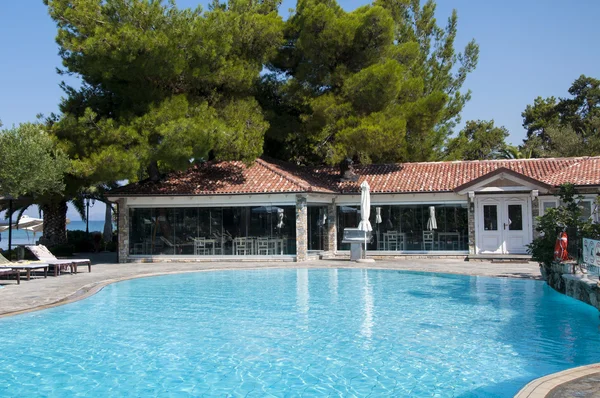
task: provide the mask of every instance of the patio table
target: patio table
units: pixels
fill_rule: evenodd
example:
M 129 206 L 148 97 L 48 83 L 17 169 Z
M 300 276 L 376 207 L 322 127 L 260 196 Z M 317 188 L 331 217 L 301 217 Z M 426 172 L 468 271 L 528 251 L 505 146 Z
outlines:
M 456 250 L 460 244 L 460 233 L 458 232 L 439 232 L 437 233 L 438 241 L 438 248 L 442 249 L 442 243 L 443 243 L 446 250 L 446 246 L 449 240 L 451 241 L 453 246 L 456 242 Z

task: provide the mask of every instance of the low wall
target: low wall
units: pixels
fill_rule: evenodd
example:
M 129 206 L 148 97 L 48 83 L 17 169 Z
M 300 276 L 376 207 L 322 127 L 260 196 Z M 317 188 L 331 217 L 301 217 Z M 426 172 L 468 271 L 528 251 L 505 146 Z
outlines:
M 549 267 L 541 266 L 541 272 L 548 285 L 561 293 L 591 305 L 600 310 L 600 286 L 597 276 L 591 276 L 587 274 L 582 274 L 578 266 L 572 263 L 554 263 Z

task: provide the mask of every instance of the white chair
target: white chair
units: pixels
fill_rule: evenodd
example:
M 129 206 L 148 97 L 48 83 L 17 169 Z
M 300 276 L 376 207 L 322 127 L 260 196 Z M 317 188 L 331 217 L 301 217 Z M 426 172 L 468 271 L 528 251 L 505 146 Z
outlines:
M 224 237 L 215 234 L 214 237 L 213 250 L 213 254 L 218 255 L 223 255 Z
M 432 231 L 423 231 L 423 250 L 427 250 L 427 246 L 429 245 L 429 250 L 433 250 L 434 248 L 434 232 Z
M 245 255 L 252 254 L 252 241 L 245 237 L 238 237 L 233 240 L 235 255 Z
M 390 231 L 388 232 L 387 233 L 387 249 L 385 250 L 395 251 L 399 250 L 398 237 L 398 232 L 396 231 Z
M 194 254 L 197 255 L 203 255 L 212 254 L 211 249 L 207 247 L 207 245 L 206 238 L 202 237 L 198 238 L 194 238 Z
M 276 242 L 266 237 L 258 237 L 257 240 L 257 251 L 258 255 L 270 255 L 275 254 L 276 250 Z

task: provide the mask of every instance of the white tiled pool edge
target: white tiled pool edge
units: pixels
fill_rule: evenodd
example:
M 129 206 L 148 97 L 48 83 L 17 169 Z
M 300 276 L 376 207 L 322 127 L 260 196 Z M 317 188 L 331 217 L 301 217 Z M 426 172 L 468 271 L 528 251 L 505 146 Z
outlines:
M 525 386 L 521 391 L 515 395 L 515 398 L 543 398 L 554 388 L 563 384 L 579 378 L 600 372 L 600 363 L 573 368 L 542 377 L 532 381 Z

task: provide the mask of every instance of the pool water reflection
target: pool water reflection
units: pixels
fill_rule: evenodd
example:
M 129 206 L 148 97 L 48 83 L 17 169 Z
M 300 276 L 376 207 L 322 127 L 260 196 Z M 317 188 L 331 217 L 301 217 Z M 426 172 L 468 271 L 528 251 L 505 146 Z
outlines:
M 219 396 L 236 395 L 254 396 L 315 395 L 352 396 L 488 396 L 511 397 L 531 379 L 572 367 L 600 361 L 600 340 L 598 310 L 552 291 L 543 282 L 535 281 L 393 271 L 284 269 L 252 271 L 226 271 L 165 276 L 127 281 L 109 286 L 91 298 L 69 305 L 1 320 L 0 395 L 86 396 L 125 395 Z

